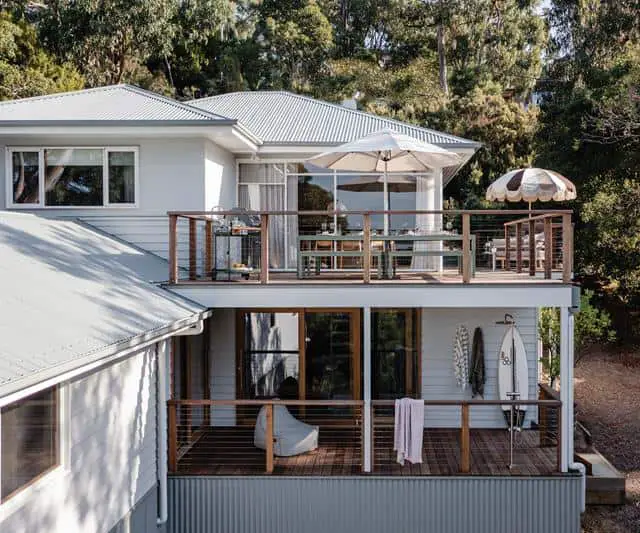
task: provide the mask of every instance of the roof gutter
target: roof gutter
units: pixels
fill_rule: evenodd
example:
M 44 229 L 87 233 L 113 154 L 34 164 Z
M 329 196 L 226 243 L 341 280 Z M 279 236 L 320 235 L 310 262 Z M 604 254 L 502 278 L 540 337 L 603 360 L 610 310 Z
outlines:
M 7 405 L 63 382 L 76 378 L 89 372 L 97 370 L 126 358 L 160 341 L 189 331 L 196 327 L 200 327 L 201 322 L 212 315 L 212 311 L 208 309 L 196 313 L 187 318 L 176 321 L 168 325 L 137 336 L 125 341 L 113 344 L 80 359 L 42 371 L 35 375 L 36 382 L 26 385 L 25 381 L 33 381 L 28 378 L 11 382 L 0 389 L 0 408 Z

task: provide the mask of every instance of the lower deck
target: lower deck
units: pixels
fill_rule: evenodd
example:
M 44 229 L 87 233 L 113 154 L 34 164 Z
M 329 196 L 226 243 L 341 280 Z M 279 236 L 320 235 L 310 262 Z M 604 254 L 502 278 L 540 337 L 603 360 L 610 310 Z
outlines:
M 265 473 L 265 452 L 255 447 L 253 441 L 253 427 L 209 427 L 193 433 L 198 435 L 179 458 L 175 475 L 205 475 L 236 476 L 261 475 Z M 477 475 L 504 476 L 537 476 L 550 475 L 557 472 L 557 447 L 540 447 L 540 433 L 536 430 L 524 430 L 514 433 L 513 467 L 509 469 L 510 455 L 510 435 L 506 429 L 470 429 L 470 473 Z M 460 430 L 433 428 L 423 430 L 423 464 L 397 463 L 393 449 L 393 429 L 384 427 L 374 431 L 373 460 L 373 474 L 388 476 L 450 476 L 460 473 Z M 273 475 L 288 476 L 352 476 L 362 474 L 362 442 L 360 429 L 354 427 L 321 429 L 318 450 L 293 457 L 274 457 Z

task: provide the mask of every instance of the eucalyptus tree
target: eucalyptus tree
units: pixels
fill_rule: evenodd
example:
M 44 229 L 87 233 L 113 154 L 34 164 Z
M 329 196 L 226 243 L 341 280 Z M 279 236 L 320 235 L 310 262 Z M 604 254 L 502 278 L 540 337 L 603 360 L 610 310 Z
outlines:
M 23 19 L 17 19 L 7 11 L 1 11 L 0 16 L 0 100 L 21 98 L 83 88 L 84 82 L 82 77 L 76 69 L 70 63 L 60 63 L 43 49 L 38 41 L 36 32 L 32 25 Z

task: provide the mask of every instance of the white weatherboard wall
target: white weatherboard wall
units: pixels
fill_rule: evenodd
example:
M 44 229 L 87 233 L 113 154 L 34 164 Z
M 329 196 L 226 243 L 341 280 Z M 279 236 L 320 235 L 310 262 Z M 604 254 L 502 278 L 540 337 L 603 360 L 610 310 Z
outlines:
M 496 308 L 481 309 L 467 308 L 422 308 L 422 394 L 424 399 L 453 400 L 472 399 L 470 386 L 464 391 L 456 385 L 453 362 L 453 340 L 457 325 L 465 325 L 469 331 L 471 343 L 475 327 L 481 327 L 484 335 L 486 380 L 484 399 L 490 400 L 498 399 L 497 381 L 498 361 L 498 351 L 506 326 L 496 324 L 507 312 L 514 317 L 525 344 L 529 370 L 529 399 L 537 399 L 537 355 L 536 308 L 520 309 Z M 234 399 L 236 386 L 235 375 L 235 309 L 216 309 L 211 320 L 211 399 Z M 505 428 L 505 421 L 499 406 L 471 407 L 471 423 L 472 427 Z M 425 421 L 427 427 L 460 427 L 460 408 L 427 407 Z M 235 424 L 234 410 L 230 407 L 217 407 L 212 418 L 212 425 L 226 426 Z M 528 420 L 535 416 L 536 410 L 530 406 Z
M 221 207 L 228 209 L 237 206 L 236 195 L 236 166 L 235 157 L 229 152 L 210 141 L 205 140 L 205 202 L 204 209 L 209 210 L 215 207 Z
M 65 385 L 68 397 L 68 461 L 61 469 L 43 480 L 37 491 L 19 493 L 3 505 L 0 515 L 0 531 L 8 533 L 32 533 L 39 532 L 56 533 L 105 532 L 114 527 L 157 482 L 156 461 L 156 347 L 153 346 L 118 363 Z
M 453 355 L 453 339 L 458 325 L 464 325 L 469 332 L 471 345 L 475 327 L 482 327 L 484 340 L 486 380 L 484 394 L 484 400 L 499 400 L 497 383 L 498 361 L 498 352 L 506 327 L 495 323 L 504 319 L 505 312 L 511 314 L 515 319 L 525 346 L 529 372 L 529 399 L 537 399 L 537 356 L 536 309 L 486 309 L 461 309 L 422 308 L 422 393 L 424 399 L 456 400 L 471 399 L 471 389 L 469 385 L 464 391 L 457 385 L 454 374 Z M 505 420 L 500 408 L 496 406 L 470 407 L 470 422 L 472 427 L 505 428 Z M 460 411 L 458 407 L 426 407 L 425 421 L 426 427 L 460 427 Z M 530 420 L 537 410 L 530 406 L 527 418 Z
M 91 137 L 51 136 L 47 137 L 1 136 L 0 141 L 0 210 L 6 207 L 5 191 L 7 147 L 47 146 L 124 146 L 138 147 L 139 156 L 139 184 L 136 194 L 138 207 L 113 207 L 37 209 L 32 211 L 44 216 L 59 217 L 76 217 L 102 230 L 164 258 L 168 258 L 168 222 L 167 211 L 203 211 L 221 204 L 231 208 L 235 203 L 235 158 L 231 153 L 204 138 L 146 138 L 111 136 Z M 185 265 L 188 257 L 188 225 L 184 223 L 179 226 L 179 257 L 181 265 Z
M 236 399 L 236 378 L 235 313 L 235 309 L 216 309 L 209 321 L 211 329 L 210 334 L 210 367 L 211 399 L 215 400 L 230 399 Z M 211 418 L 213 426 L 226 426 L 235 425 L 235 408 L 231 406 L 217 406 L 212 411 Z

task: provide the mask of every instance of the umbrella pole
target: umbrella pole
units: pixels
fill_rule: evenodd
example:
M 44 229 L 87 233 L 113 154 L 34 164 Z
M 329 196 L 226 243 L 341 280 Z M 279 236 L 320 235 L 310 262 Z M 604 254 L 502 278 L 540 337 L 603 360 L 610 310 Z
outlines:
M 389 210 L 389 191 L 388 184 L 387 165 L 388 163 L 385 156 L 384 166 L 383 187 L 384 205 L 383 207 L 385 212 L 384 217 L 384 234 L 385 236 L 389 234 L 389 215 L 387 211 Z

